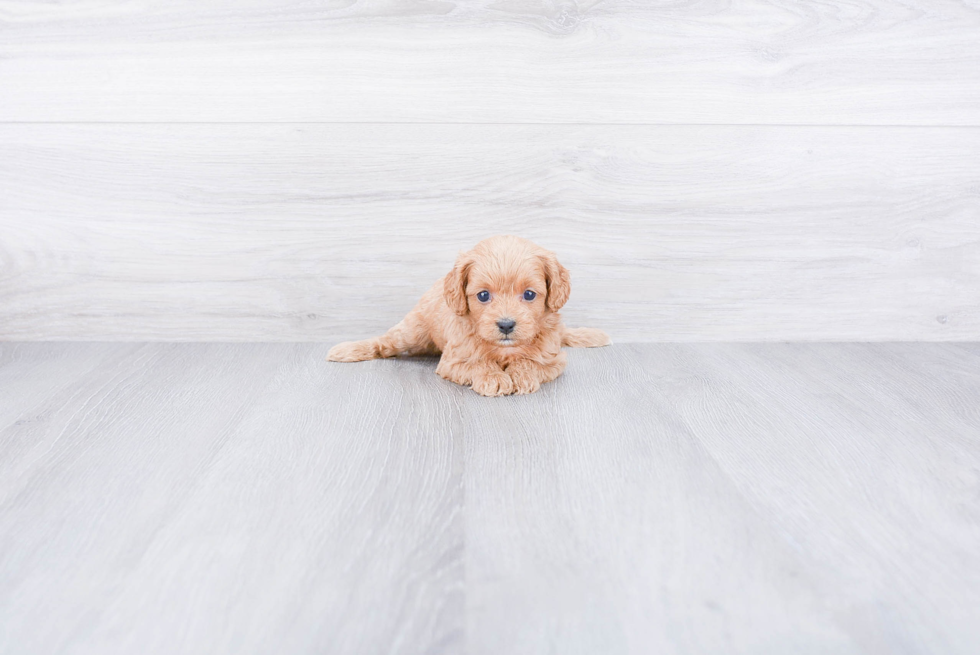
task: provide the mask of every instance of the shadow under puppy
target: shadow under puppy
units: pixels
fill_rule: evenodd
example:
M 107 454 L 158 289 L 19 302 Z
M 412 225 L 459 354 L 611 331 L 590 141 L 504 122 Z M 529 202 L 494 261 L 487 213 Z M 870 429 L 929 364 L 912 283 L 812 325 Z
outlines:
M 404 355 L 441 355 L 436 371 L 441 377 L 461 385 L 471 385 L 474 391 L 485 396 L 534 393 L 544 383 L 556 379 L 563 371 L 567 361 L 561 346 L 594 347 L 609 345 L 608 334 L 595 328 L 565 328 L 558 312 L 570 295 L 570 275 L 553 253 L 519 237 L 495 236 L 480 242 L 470 251 L 460 254 L 451 272 L 432 286 L 408 315 L 381 337 L 337 344 L 326 356 L 329 361 L 350 362 Z

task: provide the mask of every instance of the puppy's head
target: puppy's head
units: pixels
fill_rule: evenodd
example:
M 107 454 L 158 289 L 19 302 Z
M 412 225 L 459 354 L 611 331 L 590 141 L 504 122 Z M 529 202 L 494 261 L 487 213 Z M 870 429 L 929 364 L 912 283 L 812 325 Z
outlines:
M 549 325 L 548 318 L 565 304 L 570 293 L 569 273 L 557 260 L 554 254 L 524 239 L 511 236 L 497 236 L 482 241 L 471 251 L 460 254 L 452 271 L 446 279 L 444 292 L 447 304 L 459 315 L 469 318 L 477 335 L 483 340 L 499 346 L 514 346 L 529 344 Z

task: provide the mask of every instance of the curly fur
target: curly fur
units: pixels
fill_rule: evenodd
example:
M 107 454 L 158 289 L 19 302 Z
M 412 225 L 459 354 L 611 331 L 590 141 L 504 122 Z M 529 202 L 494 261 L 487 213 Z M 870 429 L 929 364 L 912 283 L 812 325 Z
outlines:
M 338 344 L 328 352 L 329 361 L 350 362 L 404 355 L 441 355 L 436 372 L 445 379 L 468 386 L 481 395 L 492 396 L 533 393 L 543 384 L 557 378 L 564 370 L 566 359 L 561 346 L 592 347 L 608 345 L 610 337 L 600 330 L 589 328 L 565 329 L 558 312 L 570 295 L 570 276 L 554 254 L 524 239 L 512 236 L 496 236 L 482 241 L 470 251 L 459 254 L 451 272 L 432 286 L 408 315 L 381 337 Z M 515 321 L 513 332 L 505 335 L 496 324 L 501 318 Z M 490 301 L 482 304 L 476 295 L 485 290 L 491 293 Z M 536 291 L 537 297 L 531 301 L 523 299 L 526 290 Z

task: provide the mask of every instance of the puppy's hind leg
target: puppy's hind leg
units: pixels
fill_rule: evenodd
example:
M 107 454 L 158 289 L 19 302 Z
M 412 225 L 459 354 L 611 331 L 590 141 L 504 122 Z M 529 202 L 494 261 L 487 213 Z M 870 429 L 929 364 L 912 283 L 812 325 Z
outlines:
M 598 347 L 610 345 L 612 343 L 610 338 L 604 331 L 593 328 L 564 328 L 561 343 L 562 347 Z
M 434 348 L 426 330 L 413 314 L 410 314 L 380 337 L 357 341 L 343 342 L 331 348 L 327 356 L 327 361 L 346 362 L 355 362 L 373 359 L 394 357 L 400 354 L 429 354 Z
M 342 342 L 334 346 L 329 350 L 326 358 L 327 361 L 344 362 L 353 362 L 364 361 L 384 357 L 381 343 L 385 336 L 357 341 Z

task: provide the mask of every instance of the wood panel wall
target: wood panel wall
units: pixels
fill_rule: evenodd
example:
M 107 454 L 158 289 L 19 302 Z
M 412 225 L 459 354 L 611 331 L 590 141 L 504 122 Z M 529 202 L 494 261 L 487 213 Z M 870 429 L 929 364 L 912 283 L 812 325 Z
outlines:
M 980 340 L 980 6 L 973 2 L 799 2 L 595 3 L 402 1 L 294 3 L 253 0 L 245 2 L 0 3 L 0 339 L 113 340 L 332 340 L 381 332 L 397 320 L 462 249 L 493 233 L 519 233 L 555 250 L 574 275 L 566 323 L 607 328 L 617 341 L 777 340 Z

